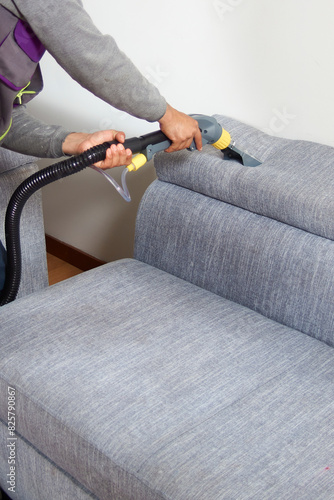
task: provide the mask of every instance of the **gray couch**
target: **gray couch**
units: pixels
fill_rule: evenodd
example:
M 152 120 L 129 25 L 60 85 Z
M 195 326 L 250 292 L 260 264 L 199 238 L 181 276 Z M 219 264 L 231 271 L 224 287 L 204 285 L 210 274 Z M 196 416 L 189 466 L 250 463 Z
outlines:
M 30 198 L 25 207 L 22 214 L 20 229 L 21 235 L 22 263 L 22 276 L 21 285 L 19 290 L 18 297 L 33 293 L 41 289 L 46 287 L 48 283 L 43 218 L 41 199 L 41 193 L 39 190 L 34 196 Z M 11 152 L 0 147 L 0 238 L 5 246 L 4 224 L 6 209 L 10 198 L 16 188 L 23 180 L 38 170 L 37 166 L 34 162 L 35 158 Z
M 331 500 L 334 496 L 334 148 L 313 143 L 275 138 L 221 115 L 218 119 L 240 145 L 264 162 L 259 168 L 247 168 L 235 162 L 223 160 L 223 154 L 206 145 L 203 152 L 155 155 L 157 177 L 144 196 L 137 216 L 135 257 L 111 263 L 25 297 L 1 308 L 0 413 L 0 485 L 7 490 L 9 432 L 7 426 L 8 387 L 14 388 L 16 408 L 15 475 L 15 499 L 192 500 Z

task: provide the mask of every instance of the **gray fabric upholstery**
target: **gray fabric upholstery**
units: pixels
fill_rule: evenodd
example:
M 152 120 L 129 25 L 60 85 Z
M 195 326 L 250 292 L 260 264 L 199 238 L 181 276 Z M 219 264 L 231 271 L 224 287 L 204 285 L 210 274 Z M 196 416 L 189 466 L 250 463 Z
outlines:
M 6 335 L 2 344 L 3 357 L 0 362 L 1 421 L 6 422 L 6 393 L 8 385 L 15 386 L 18 412 L 17 432 L 57 467 L 65 471 L 100 499 L 122 498 L 144 500 L 159 499 L 198 500 L 274 498 L 299 499 L 329 498 L 333 490 L 333 476 L 326 471 L 332 460 L 333 429 L 326 424 L 334 410 L 333 378 L 334 374 L 333 349 L 322 342 L 267 319 L 252 311 L 140 262 L 125 260 L 102 267 L 8 305 L 1 312 Z
M 47 286 L 48 282 L 46 260 L 44 227 L 43 220 L 41 192 L 39 191 L 30 198 L 23 209 L 20 226 L 22 257 L 22 278 L 18 296 L 28 294 Z M 9 200 L 18 185 L 39 169 L 36 164 L 32 162 L 34 158 L 13 153 L 0 147 L 0 238 L 5 246 L 4 224 L 6 211 Z
M 8 458 L 5 447 L 0 452 L 0 482 L 3 486 L 4 491 L 10 494 L 14 500 L 51 500 L 55 499 L 64 500 L 87 500 L 96 499 L 96 497 L 85 491 L 85 489 L 71 478 L 62 470 L 57 467 L 23 439 L 17 436 L 16 448 L 17 468 L 18 473 L 16 483 L 15 494 L 7 490 L 10 486 L 7 482 L 9 478 L 2 475 L 8 470 Z M 2 424 L 0 420 L 0 443 L 8 443 L 8 431 L 7 426 Z
M 236 302 L 240 303 L 274 320 L 320 339 L 334 346 L 334 242 L 225 203 L 157 180 L 145 194 L 137 221 L 135 257 L 138 259 Z
M 227 117 L 217 117 L 237 142 L 264 161 L 261 167 L 251 169 L 223 159 L 221 153 L 207 146 L 203 152 L 156 155 L 158 180 L 151 185 L 142 201 L 137 220 L 135 258 L 109 264 L 22 298 L 1 308 L 0 403 L 0 485 L 4 488 L 8 471 L 7 442 L 8 385 L 16 390 L 17 468 L 17 500 L 79 499 L 126 500 L 329 500 L 333 498 L 334 333 L 333 148 L 304 142 L 273 138 Z M 34 208 L 25 214 L 36 221 Z M 16 175 L 16 170 L 2 175 Z
M 21 166 L 33 163 L 36 159 L 35 157 L 24 155 L 8 150 L 4 148 L 0 147 L 0 173 L 6 172 Z
M 260 167 L 247 168 L 235 161 L 224 161 L 223 153 L 207 145 L 202 153 L 184 151 L 170 155 L 158 154 L 155 158 L 155 166 L 160 180 L 173 183 L 254 212 L 333 240 L 334 236 L 334 148 L 305 141 L 294 141 L 270 136 L 258 130 L 227 117 L 215 116 L 224 128 L 228 130 L 241 149 L 247 150 L 263 162 Z

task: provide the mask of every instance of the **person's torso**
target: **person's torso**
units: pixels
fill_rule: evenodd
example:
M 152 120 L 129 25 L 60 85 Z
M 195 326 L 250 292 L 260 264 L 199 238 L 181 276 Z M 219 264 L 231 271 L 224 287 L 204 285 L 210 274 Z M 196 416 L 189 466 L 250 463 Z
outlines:
M 18 18 L 12 13 L 0 4 L 0 142 L 4 139 L 11 126 L 11 119 L 13 107 L 27 102 L 42 90 L 43 84 L 42 78 L 39 66 L 39 62 L 45 52 L 45 48 L 35 35 L 28 24 L 24 21 Z

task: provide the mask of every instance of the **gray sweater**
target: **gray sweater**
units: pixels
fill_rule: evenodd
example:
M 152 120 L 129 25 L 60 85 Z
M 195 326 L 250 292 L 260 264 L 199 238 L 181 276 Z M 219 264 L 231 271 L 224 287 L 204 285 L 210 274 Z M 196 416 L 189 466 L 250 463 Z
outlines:
M 27 21 L 48 51 L 68 74 L 82 86 L 112 106 L 139 118 L 149 121 L 159 120 L 166 112 L 166 101 L 160 94 L 157 88 L 147 81 L 125 54 L 121 52 L 111 36 L 102 34 L 95 26 L 79 0 L 0 0 L 1 4 L 17 16 Z M 62 155 L 61 144 L 69 132 L 58 126 L 48 126 L 29 116 L 22 105 L 13 113 L 13 125 L 2 145 L 9 149 L 39 157 L 54 157 Z

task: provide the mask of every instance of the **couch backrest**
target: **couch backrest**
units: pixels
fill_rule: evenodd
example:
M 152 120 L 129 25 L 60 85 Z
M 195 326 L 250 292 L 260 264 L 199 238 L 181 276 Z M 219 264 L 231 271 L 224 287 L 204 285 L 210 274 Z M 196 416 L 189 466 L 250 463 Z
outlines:
M 135 252 L 136 258 L 257 311 L 272 319 L 334 345 L 334 148 L 313 143 L 275 138 L 233 120 L 218 116 L 218 119 L 240 145 L 263 161 L 261 167 L 247 168 L 235 162 L 223 160 L 223 154 L 208 146 L 201 152 L 156 155 L 155 163 L 159 179 L 150 186 L 142 201 L 137 220 Z

